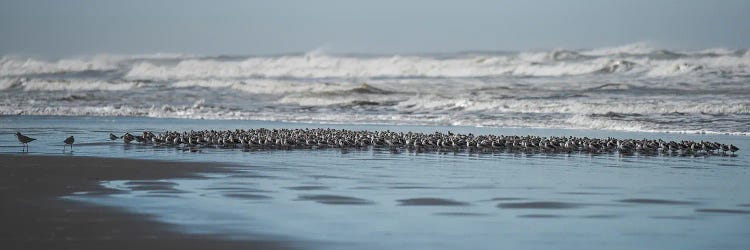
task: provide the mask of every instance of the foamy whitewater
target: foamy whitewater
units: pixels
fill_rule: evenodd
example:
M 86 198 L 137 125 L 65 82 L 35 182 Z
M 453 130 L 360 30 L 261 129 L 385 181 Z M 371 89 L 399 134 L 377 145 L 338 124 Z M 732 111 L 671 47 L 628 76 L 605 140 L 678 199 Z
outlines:
M 442 125 L 591 129 L 633 131 L 654 131 L 750 134 L 750 50 L 711 49 L 698 51 L 683 51 L 656 49 L 643 44 L 634 44 L 620 47 L 585 50 L 560 50 L 529 52 L 475 52 L 444 54 L 388 55 L 334 54 L 318 52 L 272 56 L 226 56 L 210 57 L 176 54 L 130 55 L 105 55 L 65 58 L 55 60 L 13 56 L 0 58 L 0 115 L 57 115 L 134 116 L 209 119 L 238 119 L 307 122 Z

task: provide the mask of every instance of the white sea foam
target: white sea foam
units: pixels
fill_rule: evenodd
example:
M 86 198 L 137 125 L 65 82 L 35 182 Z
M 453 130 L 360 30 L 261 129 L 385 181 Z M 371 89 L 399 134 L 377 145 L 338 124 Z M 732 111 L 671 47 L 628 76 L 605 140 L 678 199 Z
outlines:
M 642 43 L 613 48 L 575 51 L 565 50 L 482 55 L 478 54 L 446 56 L 423 56 L 407 55 L 367 56 L 331 55 L 320 52 L 307 54 L 264 57 L 213 58 L 179 54 L 127 55 L 100 55 L 48 61 L 22 57 L 3 57 L 0 61 L 0 76 L 16 76 L 21 77 L 30 75 L 93 71 L 120 71 L 125 73 L 124 78 L 134 80 L 177 81 L 189 80 L 267 78 L 301 78 L 305 79 L 326 78 L 432 77 L 450 78 L 461 77 L 481 77 L 504 76 L 544 77 L 641 72 L 647 77 L 677 75 L 699 70 L 707 72 L 722 72 L 730 74 L 747 74 L 750 56 L 746 50 L 743 54 L 736 54 L 737 50 L 718 49 L 675 53 L 654 49 Z M 161 59 L 170 59 L 166 63 Z
M 25 91 L 91 91 L 95 90 L 102 91 L 121 91 L 130 90 L 138 86 L 138 84 L 133 82 L 116 82 L 118 83 L 96 80 L 51 80 L 39 79 L 17 78 L 0 78 L 0 90 L 8 90 L 15 88 Z
M 644 55 L 653 53 L 658 50 L 647 43 L 643 42 L 639 42 L 621 46 L 601 48 L 581 51 L 581 54 L 585 55 L 596 56 L 613 56 L 626 54 L 635 55 Z
M 18 79 L 10 78 L 0 78 L 0 90 L 5 90 L 15 86 L 19 84 L 19 83 Z
M 512 53 L 474 53 L 419 55 L 341 55 L 315 51 L 309 53 L 277 56 L 213 57 L 179 54 L 123 55 L 101 55 L 50 60 L 5 56 L 0 61 L 0 114 L 11 114 L 140 116 L 215 119 L 249 119 L 306 122 L 333 122 L 577 128 L 647 131 L 708 131 L 732 133 L 750 133 L 750 90 L 747 85 L 750 74 L 750 52 L 746 50 L 714 49 L 676 52 L 654 48 L 643 43 L 618 47 L 588 50 L 558 50 Z
M 736 50 L 725 48 L 708 48 L 710 49 L 706 49 L 693 52 L 686 52 L 687 54 L 700 55 L 732 55 L 736 53 Z
M 718 72 L 730 72 L 736 75 L 745 75 L 750 73 L 750 57 L 724 56 L 720 56 L 718 57 L 687 58 L 665 61 L 650 60 L 644 63 L 649 64 L 651 69 L 647 74 L 647 76 L 660 77 L 687 74 L 685 73 Z
M 359 84 L 353 83 L 310 82 L 289 81 L 269 79 L 248 79 L 244 80 L 186 80 L 174 82 L 171 86 L 177 88 L 201 87 L 208 88 L 228 88 L 250 94 L 276 94 L 299 93 L 318 93 L 336 91 L 342 91 L 356 88 Z
M 640 57 L 610 58 L 604 57 L 582 60 L 564 60 L 550 59 L 545 56 L 539 59 L 519 58 L 507 56 L 495 56 L 479 59 L 473 57 L 442 59 L 427 57 L 402 56 L 367 58 L 346 57 L 321 55 L 314 57 L 296 56 L 272 58 L 250 58 L 240 61 L 222 61 L 211 59 L 184 60 L 176 65 L 159 65 L 149 62 L 142 62 L 133 66 L 125 76 L 129 79 L 175 80 L 193 79 L 260 78 L 278 78 L 282 77 L 301 78 L 365 78 L 388 77 L 483 77 L 508 75 L 513 76 L 534 76 L 538 77 L 553 76 L 582 75 L 600 73 L 618 73 L 627 72 L 636 67 L 642 68 L 641 72 L 650 72 L 648 76 L 663 76 L 671 74 L 680 74 L 694 71 L 693 67 L 708 71 L 718 71 L 746 73 L 748 64 L 747 57 L 739 57 L 732 55 L 717 57 L 685 58 L 674 60 L 653 59 Z
M 87 60 L 83 59 L 65 59 L 54 61 L 47 61 L 25 58 L 3 57 L 0 61 L 0 76 L 20 76 L 32 74 L 45 74 L 54 73 L 77 72 L 96 70 L 114 70 L 118 68 L 112 61 L 96 58 Z
M 147 107 L 113 106 L 80 106 L 76 107 L 58 106 L 34 107 L 35 108 L 22 107 L 0 106 L 0 115 L 64 115 L 87 116 L 140 116 L 158 118 L 220 119 L 225 120 L 257 120 L 323 123 L 372 124 L 415 125 L 442 125 L 465 126 L 500 127 L 562 128 L 567 129 L 586 129 L 649 132 L 692 133 L 750 135 L 749 131 L 730 131 L 714 130 L 710 128 L 700 129 L 684 129 L 655 126 L 646 122 L 609 120 L 602 117 L 592 117 L 580 114 L 558 119 L 539 120 L 535 122 L 524 119 L 485 120 L 469 117 L 457 117 L 447 114 L 419 115 L 399 114 L 369 114 L 347 113 L 324 113 L 320 114 L 306 113 L 247 112 L 240 111 L 224 110 L 202 105 L 192 106 L 175 106 Z
M 431 58 L 413 57 L 398 57 L 400 56 L 371 58 L 337 57 L 324 55 L 315 57 L 307 56 L 295 56 L 268 58 L 264 57 L 250 58 L 240 61 L 220 61 L 212 59 L 188 60 L 182 61 L 176 65 L 158 65 L 147 62 L 136 64 L 128 72 L 126 77 L 130 79 L 146 79 L 169 80 L 219 78 L 283 77 L 304 78 L 324 78 L 328 77 L 351 78 L 386 77 L 465 77 L 489 75 L 498 75 L 506 73 L 509 69 L 474 62 L 473 60 L 459 59 L 440 60 Z

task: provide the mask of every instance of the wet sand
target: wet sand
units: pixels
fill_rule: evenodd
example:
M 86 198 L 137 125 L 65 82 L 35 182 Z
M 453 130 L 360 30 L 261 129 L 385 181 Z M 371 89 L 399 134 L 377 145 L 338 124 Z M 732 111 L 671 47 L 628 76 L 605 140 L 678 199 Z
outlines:
M 144 181 L 171 178 L 201 178 L 197 173 L 231 172 L 230 166 L 210 163 L 188 163 L 66 156 L 9 155 L 0 153 L 0 195 L 2 203 L 0 214 L 0 246 L 4 249 L 286 249 L 291 248 L 290 244 L 277 239 L 249 240 L 238 241 L 225 239 L 217 235 L 200 235 L 180 233 L 176 227 L 155 221 L 152 217 L 116 208 L 100 206 L 59 198 L 77 192 L 85 192 L 106 194 L 117 191 L 104 188 L 97 182 L 112 180 L 135 180 Z

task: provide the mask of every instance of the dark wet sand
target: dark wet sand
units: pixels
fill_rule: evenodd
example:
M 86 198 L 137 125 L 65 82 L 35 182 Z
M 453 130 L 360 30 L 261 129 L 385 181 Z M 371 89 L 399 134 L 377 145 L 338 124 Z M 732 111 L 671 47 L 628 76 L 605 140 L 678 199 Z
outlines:
M 8 155 L 0 154 L 0 196 L 2 203 L 0 214 L 0 248 L 5 249 L 185 249 L 286 249 L 291 248 L 291 243 L 276 239 L 245 241 L 229 240 L 213 235 L 196 235 L 180 233 L 176 228 L 168 224 L 157 222 L 151 217 L 126 211 L 116 208 L 93 205 L 59 198 L 77 192 L 109 193 L 114 191 L 103 188 L 96 183 L 100 181 L 115 180 L 134 180 L 145 181 L 169 178 L 200 178 L 196 173 L 224 172 L 233 171 L 226 165 L 207 163 L 186 163 L 100 158 L 65 156 L 48 156 Z M 149 183 L 153 185 L 163 185 L 159 183 Z

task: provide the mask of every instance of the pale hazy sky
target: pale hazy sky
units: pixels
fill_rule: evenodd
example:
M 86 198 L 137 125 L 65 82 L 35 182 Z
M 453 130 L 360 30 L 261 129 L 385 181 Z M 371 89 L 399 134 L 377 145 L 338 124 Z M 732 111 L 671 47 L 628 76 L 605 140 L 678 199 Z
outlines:
M 638 42 L 645 42 L 661 48 L 698 49 L 714 47 L 750 48 L 750 0 L 697 1 L 683 0 L 599 0 L 491 1 L 471 0 L 457 1 L 355 0 L 325 1 L 282 0 L 266 1 L 241 1 L 73 0 L 0 0 L 0 55 L 14 54 L 44 56 L 60 56 L 105 53 L 123 54 L 164 52 L 208 55 L 229 54 L 268 54 L 311 51 L 317 49 L 333 52 L 390 53 L 451 52 L 473 50 L 524 50 L 558 48 L 588 48 L 614 46 Z

